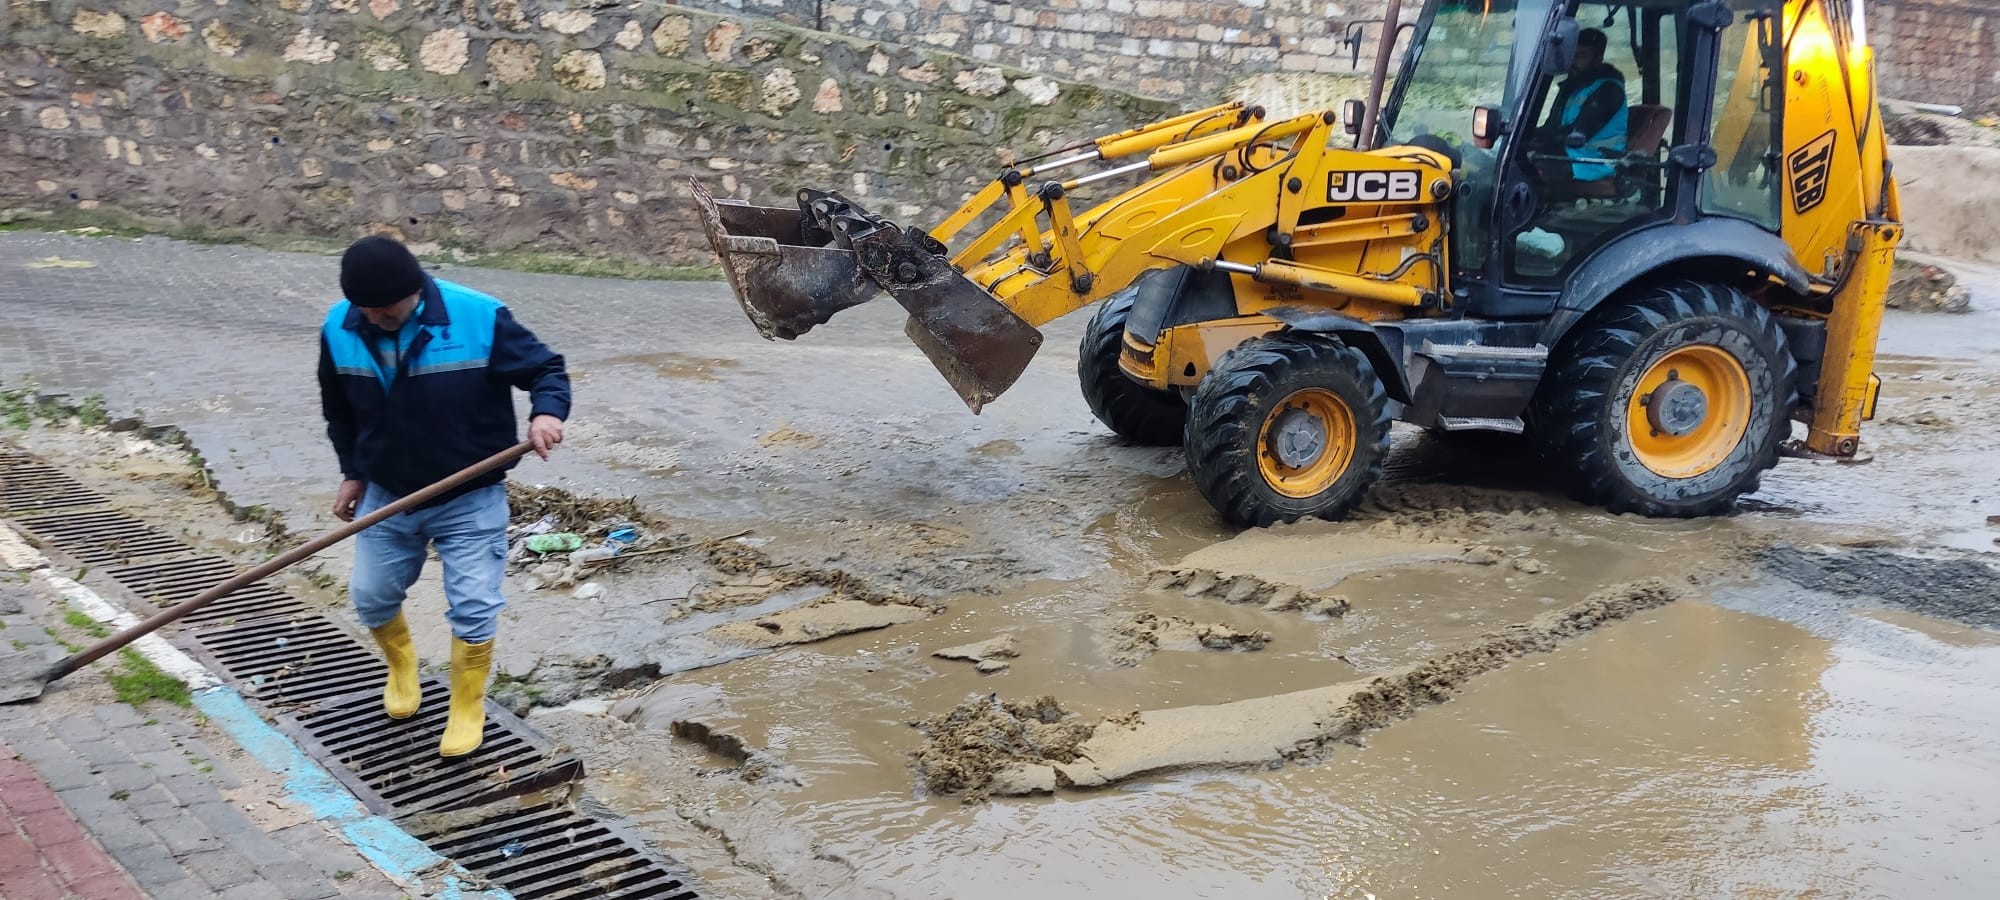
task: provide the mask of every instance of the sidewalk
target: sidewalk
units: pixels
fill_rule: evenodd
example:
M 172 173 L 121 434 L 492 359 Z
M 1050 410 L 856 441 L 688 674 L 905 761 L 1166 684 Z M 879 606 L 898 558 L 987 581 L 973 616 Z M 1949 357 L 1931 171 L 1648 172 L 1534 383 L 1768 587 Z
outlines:
M 119 701 L 111 676 L 124 676 L 127 691 L 173 693 L 170 685 L 148 682 L 115 655 L 55 685 L 37 702 L 0 706 L 0 896 L 7 900 L 160 898 L 393 898 L 409 896 L 346 843 L 284 797 L 280 777 L 261 766 L 198 713 L 169 699 L 147 699 L 138 707 Z M 0 576 L 0 639 L 28 652 L 91 639 L 60 601 L 5 573 Z

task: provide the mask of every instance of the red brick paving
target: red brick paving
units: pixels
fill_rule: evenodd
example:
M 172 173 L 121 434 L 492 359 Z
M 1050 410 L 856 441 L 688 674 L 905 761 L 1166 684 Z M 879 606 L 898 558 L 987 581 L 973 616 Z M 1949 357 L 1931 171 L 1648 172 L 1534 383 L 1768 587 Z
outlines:
M 84 832 L 70 812 L 34 771 L 0 742 L 0 897 L 12 900 L 144 900 L 136 885 L 97 843 Z

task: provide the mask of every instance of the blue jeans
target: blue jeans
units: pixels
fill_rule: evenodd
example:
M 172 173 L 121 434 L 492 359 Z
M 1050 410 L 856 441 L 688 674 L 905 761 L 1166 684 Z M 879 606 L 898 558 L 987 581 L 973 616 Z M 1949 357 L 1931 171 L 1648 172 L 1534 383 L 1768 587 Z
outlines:
M 420 575 L 430 545 L 434 542 L 443 567 L 445 595 L 449 605 L 447 617 L 455 636 L 469 643 L 482 643 L 493 638 L 504 601 L 502 590 L 508 546 L 506 532 L 510 517 L 505 483 L 479 489 L 438 506 L 393 516 L 359 534 L 349 593 L 362 623 L 372 629 L 393 620 L 400 610 L 407 591 Z M 359 518 L 395 500 L 387 491 L 370 483 L 356 512 Z

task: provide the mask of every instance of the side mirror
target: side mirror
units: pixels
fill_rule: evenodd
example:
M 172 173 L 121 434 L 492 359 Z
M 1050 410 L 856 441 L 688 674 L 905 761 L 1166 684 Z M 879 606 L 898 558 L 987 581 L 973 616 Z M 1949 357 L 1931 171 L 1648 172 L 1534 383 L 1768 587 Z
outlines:
M 1474 145 L 1481 149 L 1490 149 L 1505 130 L 1501 112 L 1497 106 L 1478 106 L 1473 110 L 1472 137 Z
M 1572 17 L 1564 17 L 1557 22 L 1553 30 L 1547 37 L 1542 59 L 1543 74 L 1554 75 L 1567 71 L 1574 60 L 1578 44 L 1580 30 L 1577 21 Z
M 1358 137 L 1361 133 L 1362 123 L 1365 116 L 1365 105 L 1363 101 L 1356 99 L 1350 99 L 1343 102 L 1342 113 L 1343 125 L 1346 132 L 1350 135 Z

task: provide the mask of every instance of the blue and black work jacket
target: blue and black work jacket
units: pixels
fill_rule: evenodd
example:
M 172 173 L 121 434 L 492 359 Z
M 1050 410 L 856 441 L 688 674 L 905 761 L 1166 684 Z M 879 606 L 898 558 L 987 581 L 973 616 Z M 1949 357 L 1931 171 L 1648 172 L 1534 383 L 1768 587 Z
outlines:
M 1582 146 L 1565 147 L 1567 155 L 1579 162 L 1572 163 L 1572 177 L 1578 181 L 1597 181 L 1613 177 L 1614 166 L 1599 161 L 1619 158 L 1625 154 L 1628 131 L 1628 111 L 1623 75 L 1615 68 L 1605 62 L 1583 72 L 1572 74 L 1559 84 L 1554 106 L 1560 135 L 1576 134 L 1582 137 Z
M 399 497 L 420 490 L 519 442 L 512 389 L 531 393 L 531 416 L 547 414 L 566 420 L 570 411 L 570 384 L 563 357 L 544 345 L 496 299 L 460 285 L 427 277 L 417 309 L 394 335 L 376 328 L 345 298 L 332 307 L 322 327 L 318 375 L 327 432 L 337 454 L 344 478 L 372 483 Z M 434 506 L 468 492 L 503 481 L 511 463 L 424 505 Z

